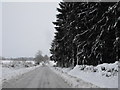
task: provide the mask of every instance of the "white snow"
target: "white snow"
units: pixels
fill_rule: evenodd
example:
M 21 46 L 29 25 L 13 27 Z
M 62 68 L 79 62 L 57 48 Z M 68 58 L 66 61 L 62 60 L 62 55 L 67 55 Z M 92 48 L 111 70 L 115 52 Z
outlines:
M 49 63 L 49 67 L 57 74 L 63 78 L 65 82 L 69 84 L 71 87 L 76 88 L 99 88 L 97 87 L 104 88 L 118 88 L 118 66 L 119 62 L 116 62 L 112 64 L 106 64 L 108 63 L 101 64 L 95 67 L 94 66 L 82 65 L 76 65 L 73 69 L 72 67 L 68 68 L 52 67 L 50 67 L 55 65 L 57 64 L 53 61 L 50 61 Z M 33 64 L 26 62 L 28 63 L 24 62 L 13 62 L 8 61 L 4 62 L 0 62 L 0 71 L 1 69 L 0 76 L 1 74 L 0 79 L 0 81 L 1 79 L 3 83 L 6 80 L 8 80 L 20 75 L 21 75 L 32 70 L 33 70 L 42 65 L 42 63 L 38 66 L 34 66 L 34 64 L 32 65 Z M 14 67 L 11 66 L 15 65 L 14 66 Z M 27 68 L 26 66 L 27 64 Z M 2 84 L 1 82 L 0 84 Z
M 93 66 L 83 65 L 85 66 L 81 65 L 76 65 L 73 69 L 71 68 L 62 68 L 54 67 L 57 68 L 53 70 L 56 72 L 68 82 L 70 82 L 68 83 L 72 82 L 71 85 L 72 83 L 74 87 L 86 88 L 85 86 L 87 85 L 79 86 L 80 84 L 79 85 L 77 81 L 77 84 L 73 78 L 70 78 L 70 76 L 75 78 L 76 77 L 79 81 L 82 80 L 84 80 L 80 82 L 84 82 L 84 81 L 92 84 L 89 85 L 88 83 L 89 88 L 92 87 L 99 86 L 97 87 L 104 88 L 118 88 L 118 63 L 120 62 L 116 62 L 112 64 L 106 64 L 108 63 L 101 64 L 95 67 Z M 94 86 L 90 85 L 93 84 L 94 84 Z
M 118 20 L 120 20 L 120 17 L 118 17 Z
M 29 67 L 36 65 L 35 64 L 35 62 L 33 61 L 22 61 L 8 60 L 2 60 L 1 63 L 2 63 L 2 67 L 8 67 L 12 68 L 10 67 L 16 68 Z
M 23 74 L 35 69 L 39 67 L 40 65 L 41 67 L 41 64 L 37 66 L 35 66 L 35 64 L 31 62 L 27 61 L 29 62 L 17 61 L 12 61 L 8 60 L 6 61 L 2 61 L 0 65 L 3 67 L 1 68 L 0 69 L 2 73 L 1 77 L 0 78 L 2 81 L 3 82 L 10 79 L 15 78 L 15 77 Z
M 49 65 L 52 66 L 56 65 L 56 62 L 52 61 L 49 61 Z
M 53 68 L 55 67 L 50 67 L 51 69 L 52 70 L 64 80 L 71 88 L 98 88 L 98 86 L 92 84 L 84 81 L 81 79 L 75 77 L 67 74 L 67 70 L 68 71 L 71 69 L 66 69 L 64 68 L 63 70 L 57 67 Z M 65 72 L 64 73 L 64 71 L 65 71 Z
M 85 81 L 88 82 L 89 82 L 102 88 L 118 88 L 118 73 L 116 73 L 116 76 L 112 76 L 114 75 L 110 73 L 112 72 L 110 72 L 99 70 L 100 66 L 96 67 L 98 68 L 98 71 L 96 72 L 91 71 L 91 73 L 88 69 L 88 71 L 82 70 L 80 70 L 80 66 L 76 66 L 74 69 L 67 73 L 70 74 L 68 75 L 74 76 L 78 78 L 80 78 Z M 108 69 L 106 70 L 110 70 L 112 69 Z M 102 66 L 104 66 L 103 64 Z M 108 66 L 109 68 L 109 65 Z
M 33 66 L 35 67 L 23 68 L 19 69 L 9 68 L 4 68 L 6 67 L 2 68 L 2 81 L 7 80 L 8 80 L 15 77 L 19 75 L 21 75 L 25 73 L 35 69 L 36 68 L 40 66 Z

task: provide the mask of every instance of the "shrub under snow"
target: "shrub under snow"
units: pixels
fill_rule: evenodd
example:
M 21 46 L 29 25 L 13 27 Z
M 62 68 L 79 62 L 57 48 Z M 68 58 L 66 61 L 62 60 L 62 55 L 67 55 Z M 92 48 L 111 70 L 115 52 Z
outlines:
M 2 61 L 2 67 L 11 68 L 17 68 L 15 69 L 20 68 L 27 67 L 31 67 L 35 65 L 34 62 L 30 61 Z
M 83 65 L 79 65 L 75 67 L 79 67 L 80 70 L 84 70 L 86 72 L 96 72 L 100 73 L 104 76 L 105 75 L 107 77 L 113 76 L 117 76 L 118 72 L 118 61 L 114 62 L 116 63 L 110 64 L 106 64 L 108 63 L 101 64 L 95 67 L 93 66 Z

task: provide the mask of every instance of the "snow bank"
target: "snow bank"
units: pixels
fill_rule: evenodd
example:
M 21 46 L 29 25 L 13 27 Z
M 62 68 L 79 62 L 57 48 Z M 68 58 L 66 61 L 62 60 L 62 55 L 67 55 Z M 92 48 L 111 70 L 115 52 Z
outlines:
M 72 69 L 70 68 L 63 68 L 62 71 L 66 73 L 70 71 Z
M 49 65 L 52 66 L 56 65 L 56 62 L 52 61 L 49 61 Z
M 53 68 L 55 67 L 50 67 L 51 69 L 52 70 L 64 80 L 71 88 L 99 88 L 97 86 L 90 83 L 88 83 L 80 79 L 67 74 L 68 70 L 69 72 L 71 68 L 67 68 L 61 69 L 57 67 Z M 64 71 L 65 71 L 65 72 L 64 73 Z
M 80 65 L 76 65 L 73 69 L 69 68 L 61 68 L 55 67 L 57 68 L 53 71 L 58 70 L 55 72 L 59 73 L 59 75 L 69 82 L 76 82 L 72 80 L 74 79 L 69 77 L 76 77 L 81 83 L 81 79 L 83 80 L 82 82 L 84 81 L 90 83 L 92 83 L 92 84 L 87 86 L 91 87 L 93 83 L 94 84 L 93 88 L 94 87 L 97 86 L 101 88 L 118 88 L 118 63 L 120 62 L 116 62 L 112 64 L 106 64 L 108 63 L 101 64 L 95 67 L 94 66 Z M 72 86 L 83 88 L 87 88 L 83 85 L 82 87 L 80 86 L 76 83 L 71 83 L 75 85 Z M 68 78 L 67 76 L 68 74 Z
M 106 64 L 108 63 L 101 64 L 96 67 L 95 66 L 96 71 L 100 73 L 104 76 L 109 77 L 114 76 L 118 76 L 118 63 L 120 62 L 116 61 L 115 63 L 111 64 Z
M 40 64 L 39 66 L 35 66 L 27 68 L 19 68 L 21 69 L 9 68 L 3 67 L 2 70 L 2 81 L 5 82 L 3 81 L 7 80 L 11 79 L 15 77 L 23 74 L 35 69 L 40 66 L 41 66 Z
M 71 70 L 73 69 L 71 68 L 67 68 L 55 67 L 56 70 L 62 72 L 66 73 L 70 71 Z
M 102 88 L 118 88 L 118 76 L 113 76 L 109 77 L 103 76 L 104 71 L 100 73 L 94 72 L 87 72 L 83 70 L 84 71 L 80 70 L 79 66 L 78 66 L 76 67 L 72 70 L 69 72 L 68 73 L 69 75 L 74 76 L 83 80 L 87 82 L 89 82 Z M 109 72 L 107 73 L 105 74 L 107 75 L 111 75 L 111 73 Z

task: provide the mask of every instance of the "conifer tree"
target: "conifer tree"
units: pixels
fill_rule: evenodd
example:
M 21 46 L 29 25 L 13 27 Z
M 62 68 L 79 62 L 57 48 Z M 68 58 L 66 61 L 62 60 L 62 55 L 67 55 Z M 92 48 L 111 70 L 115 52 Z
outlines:
M 85 64 L 90 65 L 97 65 L 103 63 L 112 63 L 119 60 L 118 53 L 120 49 L 119 47 L 120 43 L 120 24 L 119 26 L 120 20 L 120 2 L 62 2 L 58 5 L 61 6 L 56 10 L 60 13 L 56 15 L 57 19 L 55 23 L 54 21 L 53 23 L 55 26 L 56 31 L 55 35 L 55 39 L 53 41 L 51 49 L 51 55 L 52 53 L 51 59 L 55 61 L 57 61 L 58 65 L 62 67 L 68 67 L 72 65 L 74 66 L 77 64 L 81 64 L 81 65 Z

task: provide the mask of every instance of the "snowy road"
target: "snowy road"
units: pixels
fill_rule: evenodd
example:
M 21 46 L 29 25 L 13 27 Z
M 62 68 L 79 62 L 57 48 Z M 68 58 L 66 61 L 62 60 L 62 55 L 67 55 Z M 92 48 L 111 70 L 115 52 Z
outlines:
M 2 87 L 5 88 L 70 88 L 64 81 L 64 80 L 60 78 L 62 77 L 57 76 L 53 71 L 46 66 L 42 67 L 44 66 L 37 68 L 36 69 L 32 71 L 22 75 L 14 79 L 12 79 L 6 82 L 4 82 Z

